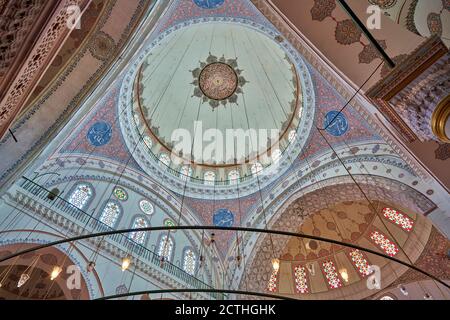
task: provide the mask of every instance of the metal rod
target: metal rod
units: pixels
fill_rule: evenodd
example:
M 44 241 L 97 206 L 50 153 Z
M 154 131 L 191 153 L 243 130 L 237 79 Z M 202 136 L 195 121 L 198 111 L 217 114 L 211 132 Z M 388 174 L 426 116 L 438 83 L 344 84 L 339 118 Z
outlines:
M 227 294 L 225 293 L 234 294 L 238 294 L 256 296 L 262 297 L 279 299 L 288 300 L 294 300 L 299 301 L 296 299 L 289 297 L 264 293 L 253 292 L 240 290 L 233 290 L 211 289 L 162 289 L 160 290 L 154 290 L 133 292 L 102 297 L 93 300 L 106 300 L 122 298 L 132 296 L 148 294 L 153 294 L 176 293 L 220 293 Z
M 337 0 L 343 8 L 357 25 L 365 35 L 368 39 L 374 46 L 378 52 L 382 55 L 383 59 L 388 63 L 391 68 L 395 68 L 395 66 L 396 66 L 394 62 L 388 55 L 378 42 L 373 36 L 370 32 L 365 25 L 358 17 L 346 2 L 345 0 Z

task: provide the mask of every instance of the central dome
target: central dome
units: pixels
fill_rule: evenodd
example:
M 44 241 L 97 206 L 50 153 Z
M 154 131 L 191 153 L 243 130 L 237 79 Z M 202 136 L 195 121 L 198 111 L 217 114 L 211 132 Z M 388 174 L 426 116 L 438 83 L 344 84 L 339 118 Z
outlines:
M 126 108 L 120 119 L 128 147 L 134 150 L 133 157 L 144 170 L 167 177 L 167 183 L 182 188 L 184 182 L 197 184 L 186 192 L 196 193 L 208 190 L 213 186 L 233 193 L 237 184 L 249 186 L 243 192 L 251 192 L 254 183 L 264 185 L 274 178 L 272 173 L 287 170 L 307 139 L 314 120 L 314 104 L 312 84 L 308 69 L 302 59 L 280 35 L 265 27 L 244 21 L 236 22 L 217 21 L 213 19 L 184 23 L 168 30 L 140 53 L 128 72 L 121 90 L 122 104 Z M 256 181 L 261 173 L 262 179 Z
M 237 75 L 232 67 L 224 63 L 216 62 L 208 65 L 202 70 L 199 79 L 199 84 L 200 88 L 204 95 L 212 99 L 217 100 L 223 100 L 232 96 L 235 92 L 237 88 L 238 83 L 238 79 Z
M 264 167 L 270 165 L 272 153 L 283 140 L 287 140 L 289 132 L 298 128 L 300 113 L 301 85 L 294 65 L 277 42 L 256 30 L 237 24 L 208 23 L 192 26 L 186 29 L 177 31 L 165 38 L 147 57 L 142 65 L 135 82 L 136 98 L 135 108 L 136 122 L 143 125 L 143 132 L 152 142 L 151 150 L 157 149 L 157 157 L 163 151 L 175 162 L 208 167 L 229 167 L 258 162 Z M 205 154 L 211 138 L 206 135 L 213 129 L 221 138 L 211 156 Z M 190 143 L 195 138 L 193 150 L 190 145 L 182 150 L 176 148 L 178 134 L 182 129 Z M 230 130 L 243 132 L 242 145 L 237 147 L 238 141 L 226 141 Z M 263 156 L 270 160 L 260 160 Z M 249 133 L 249 129 L 256 133 Z

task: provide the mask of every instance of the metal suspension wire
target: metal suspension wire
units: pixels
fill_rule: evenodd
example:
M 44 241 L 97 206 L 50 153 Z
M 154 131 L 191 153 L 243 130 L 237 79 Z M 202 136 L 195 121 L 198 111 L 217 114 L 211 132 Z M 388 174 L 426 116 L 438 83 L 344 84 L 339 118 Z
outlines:
M 155 290 L 132 292 L 124 294 L 120 294 L 109 296 L 99 298 L 94 300 L 109 300 L 128 297 L 133 296 L 151 294 L 177 293 L 211 293 L 234 294 L 247 295 L 259 297 L 287 300 L 294 300 L 299 301 L 291 297 L 284 296 L 265 293 L 252 292 L 248 291 L 240 290 L 215 289 L 163 289 L 161 290 Z

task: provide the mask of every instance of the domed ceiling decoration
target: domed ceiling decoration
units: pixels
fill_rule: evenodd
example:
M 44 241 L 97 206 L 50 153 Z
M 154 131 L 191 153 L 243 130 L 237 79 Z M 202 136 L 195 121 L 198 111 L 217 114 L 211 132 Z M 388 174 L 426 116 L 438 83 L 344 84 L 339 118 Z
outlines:
M 171 28 L 145 49 L 127 73 L 121 89 L 120 122 L 128 149 L 135 150 L 133 157 L 147 173 L 167 176 L 161 182 L 168 187 L 181 193 L 187 184 L 186 195 L 197 197 L 214 190 L 219 190 L 219 197 L 236 196 L 238 183 L 241 196 L 258 185 L 262 188 L 291 166 L 308 138 L 313 122 L 315 110 L 312 83 L 308 69 L 300 56 L 270 28 L 242 19 L 212 19 L 204 18 L 200 21 L 189 21 Z
M 418 177 L 414 167 L 386 143 L 387 138 L 359 104 L 349 105 L 339 114 L 349 92 L 342 78 L 330 76 L 330 70 L 301 39 L 292 33 L 281 35 L 279 30 L 288 26 L 275 23 L 271 25 L 249 0 L 173 0 L 153 30 L 147 25 L 128 44 L 127 49 L 80 111 L 58 138 L 39 156 L 46 161 L 32 165 L 39 173 L 59 171 L 43 183 L 50 190 L 57 187 L 69 197 L 70 185 L 83 181 L 95 188 L 95 202 L 86 212 L 99 215 L 106 197 L 123 210 L 116 228 L 140 225 L 146 218 L 154 226 L 194 225 L 243 226 L 302 232 L 356 244 L 404 259 L 403 250 L 414 261 L 424 252 L 432 226 L 423 216 L 436 209 L 436 188 Z M 177 250 L 190 241 L 197 254 L 207 245 L 209 257 L 197 262 L 205 262 L 204 277 L 211 283 L 216 279 L 229 277 L 231 286 L 248 285 L 245 289 L 284 294 L 297 298 L 365 298 L 374 293 L 366 288 L 366 280 L 371 273 L 369 266 L 375 264 L 382 268 L 384 285 L 393 285 L 406 270 L 374 255 L 340 246 L 312 241 L 274 237 L 275 249 L 268 246 L 265 235 L 217 231 L 213 241 L 199 232 L 179 232 L 172 232 Z M 258 144 L 258 151 L 238 157 L 235 150 L 224 159 L 196 157 L 194 144 L 188 152 L 179 152 L 172 134 L 180 130 L 192 138 L 199 132 L 198 120 L 202 125 L 200 131 L 236 129 L 276 130 L 280 134 L 260 145 L 251 137 L 244 142 L 246 149 Z M 97 45 L 88 49 L 100 59 L 109 52 L 110 39 L 101 36 Z M 67 216 L 65 223 L 53 226 L 59 230 L 73 229 L 81 219 Z M 218 139 L 202 135 L 205 148 L 220 150 Z M 273 273 L 271 258 L 280 258 L 280 271 Z M 366 194 L 376 204 L 376 215 L 365 202 Z M 128 292 L 122 280 L 117 286 L 118 292 Z M 160 282 L 166 286 L 175 279 L 174 275 Z M 26 192 L 17 182 L 14 192 Z M 144 241 L 149 250 L 157 242 Z M 365 196 L 361 194 L 354 181 L 364 188 Z M 132 239 L 140 242 L 141 236 L 136 232 Z M 35 213 L 43 212 L 37 201 Z M 325 128 L 322 135 L 313 126 Z M 146 258 L 137 252 L 136 259 Z M 300 201 L 296 194 L 304 191 Z

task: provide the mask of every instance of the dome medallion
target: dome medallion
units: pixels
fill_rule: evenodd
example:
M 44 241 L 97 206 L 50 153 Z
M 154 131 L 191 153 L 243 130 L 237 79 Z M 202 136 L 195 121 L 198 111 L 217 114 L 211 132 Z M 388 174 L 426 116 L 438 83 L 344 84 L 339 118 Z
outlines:
M 218 62 L 207 65 L 201 72 L 199 79 L 199 84 L 200 88 L 204 95 L 212 99 L 217 100 L 223 100 L 228 98 L 234 94 L 236 90 L 238 82 L 237 76 L 234 70 L 228 64 Z

